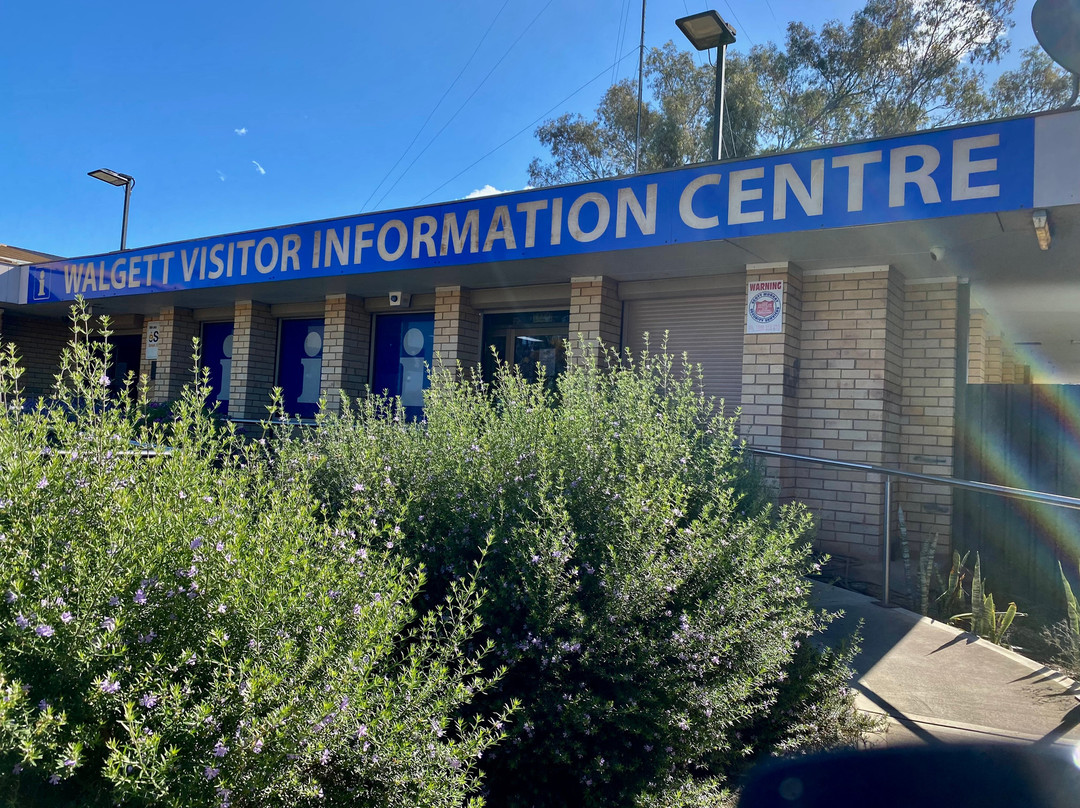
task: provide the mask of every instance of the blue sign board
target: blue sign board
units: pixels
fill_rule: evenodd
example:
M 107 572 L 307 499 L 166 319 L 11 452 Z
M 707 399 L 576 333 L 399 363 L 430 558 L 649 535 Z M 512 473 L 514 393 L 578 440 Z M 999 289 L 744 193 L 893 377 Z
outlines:
M 233 352 L 233 334 L 234 326 L 232 322 L 219 322 L 217 323 L 204 323 L 202 327 L 201 356 L 202 366 L 208 369 L 211 391 L 208 398 L 209 403 L 218 402 L 218 412 L 224 415 L 228 413 L 230 394 L 230 381 Z
M 313 418 L 318 410 L 318 402 L 320 397 L 324 323 L 322 319 L 281 320 L 279 348 L 278 385 L 282 388 L 284 410 L 289 415 L 304 418 Z
M 912 135 L 592 182 L 289 226 L 36 265 L 27 268 L 27 303 L 73 300 L 76 295 L 94 298 L 309 278 L 585 254 L 672 244 L 1032 208 L 1037 118 L 1030 117 L 927 132 Z
M 371 386 L 374 393 L 400 397 L 406 416 L 410 418 L 420 418 L 423 411 L 423 396 L 430 383 L 427 372 L 434 359 L 434 313 L 413 314 L 379 315 L 376 319 L 375 353 Z

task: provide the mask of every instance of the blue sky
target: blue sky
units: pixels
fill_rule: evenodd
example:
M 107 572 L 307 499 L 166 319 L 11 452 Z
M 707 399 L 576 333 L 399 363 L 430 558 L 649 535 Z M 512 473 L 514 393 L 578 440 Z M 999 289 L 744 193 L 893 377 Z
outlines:
M 612 79 L 634 75 L 641 9 L 640 0 L 421 0 L 413 7 L 367 0 L 312 0 L 307 3 L 193 0 L 180 4 L 62 0 L 37 2 L 0 3 L 0 30 L 8 32 L 0 58 L 0 242 L 71 257 L 114 250 L 118 245 L 123 192 L 85 175 L 104 166 L 135 176 L 127 245 L 131 247 L 459 198 L 486 185 L 509 191 L 525 186 L 529 160 L 543 152 L 532 134 L 538 120 L 568 111 L 589 114 Z M 713 7 L 739 30 L 735 50 L 782 39 L 785 24 L 793 18 L 816 25 L 829 18 L 847 19 L 863 3 L 855 0 L 809 3 L 804 0 L 651 0 L 647 5 L 646 46 L 683 41 L 673 19 Z M 1018 0 L 1011 59 L 1034 40 L 1029 23 L 1031 0 Z

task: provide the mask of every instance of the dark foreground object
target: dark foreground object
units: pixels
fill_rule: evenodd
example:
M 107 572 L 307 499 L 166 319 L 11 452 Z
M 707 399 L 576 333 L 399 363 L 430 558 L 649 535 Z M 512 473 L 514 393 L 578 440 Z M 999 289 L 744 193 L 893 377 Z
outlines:
M 848 806 L 873 806 L 877 808 L 934 808 L 941 806 L 951 808 L 1075 808 L 1080 802 L 1080 750 L 1056 748 L 1049 749 L 1015 746 L 954 746 L 938 745 L 834 753 L 771 761 L 752 771 L 740 797 L 739 808 L 844 808 Z

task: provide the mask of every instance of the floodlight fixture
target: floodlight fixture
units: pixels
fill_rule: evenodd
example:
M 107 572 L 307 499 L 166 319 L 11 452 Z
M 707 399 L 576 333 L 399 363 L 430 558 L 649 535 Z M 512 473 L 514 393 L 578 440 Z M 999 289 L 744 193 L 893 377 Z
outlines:
M 722 159 L 722 147 L 723 114 L 726 72 L 726 47 L 736 41 L 736 30 L 729 24 L 714 10 L 710 10 L 677 19 L 676 24 L 695 48 L 699 50 L 717 49 L 714 97 L 714 143 L 713 153 L 716 160 Z
M 87 173 L 92 177 L 117 187 L 123 186 L 125 190 L 122 227 L 120 251 L 126 250 L 126 235 L 131 191 L 136 181 L 132 176 L 105 168 L 101 168 Z

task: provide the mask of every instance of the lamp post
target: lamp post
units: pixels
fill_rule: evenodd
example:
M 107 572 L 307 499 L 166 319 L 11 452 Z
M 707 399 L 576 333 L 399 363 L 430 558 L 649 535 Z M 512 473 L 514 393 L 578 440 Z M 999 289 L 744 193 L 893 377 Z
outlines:
M 125 174 L 103 168 L 87 173 L 90 176 L 115 186 L 124 186 L 125 191 L 120 251 L 126 250 L 126 236 L 130 198 L 131 191 L 135 182 L 134 178 Z
M 722 153 L 723 106 L 724 102 L 726 47 L 736 41 L 736 33 L 734 28 L 720 17 L 715 10 L 704 12 L 677 19 L 676 24 L 696 49 L 701 50 L 717 48 L 715 89 L 714 94 L 714 149 L 715 159 L 721 159 Z

